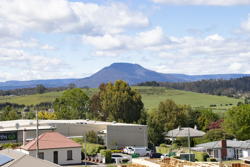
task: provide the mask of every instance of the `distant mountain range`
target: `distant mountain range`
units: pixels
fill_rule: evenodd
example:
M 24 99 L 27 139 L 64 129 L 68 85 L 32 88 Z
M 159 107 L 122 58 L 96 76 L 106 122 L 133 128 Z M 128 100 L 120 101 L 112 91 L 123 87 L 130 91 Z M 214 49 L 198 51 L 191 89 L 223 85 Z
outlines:
M 48 87 L 55 87 L 66 86 L 71 83 L 73 83 L 80 87 L 88 86 L 89 87 L 98 87 L 102 83 L 113 82 L 117 80 L 123 80 L 127 82 L 132 85 L 139 83 L 148 81 L 167 82 L 186 82 L 202 80 L 209 79 L 224 79 L 226 80 L 234 78 L 238 78 L 246 76 L 250 76 L 250 74 L 223 74 L 201 75 L 196 75 L 174 74 L 169 74 L 159 73 L 145 68 L 137 64 L 123 63 L 114 63 L 109 66 L 102 69 L 96 73 L 88 77 L 81 79 L 62 79 L 42 80 L 20 81 L 14 81 L 0 82 L 0 89 L 8 89 L 25 88 L 34 87 L 39 84 L 45 85 L 43 86 Z

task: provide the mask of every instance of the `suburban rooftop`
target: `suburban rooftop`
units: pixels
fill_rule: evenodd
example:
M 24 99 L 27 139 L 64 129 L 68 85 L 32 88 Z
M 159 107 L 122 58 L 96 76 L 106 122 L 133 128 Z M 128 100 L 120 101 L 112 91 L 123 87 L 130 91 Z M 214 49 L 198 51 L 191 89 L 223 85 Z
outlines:
M 39 120 L 39 126 L 48 126 L 48 125 L 53 126 L 53 124 L 83 124 L 98 125 L 102 125 L 123 126 L 144 126 L 146 125 L 132 124 L 123 123 L 111 122 L 98 121 L 90 120 Z M 1 130 L 2 129 L 11 128 L 18 129 L 23 127 L 27 127 L 36 125 L 36 120 L 22 119 L 24 120 L 18 120 L 4 121 L 0 121 L 0 132 Z M 48 128 L 50 127 L 46 127 Z

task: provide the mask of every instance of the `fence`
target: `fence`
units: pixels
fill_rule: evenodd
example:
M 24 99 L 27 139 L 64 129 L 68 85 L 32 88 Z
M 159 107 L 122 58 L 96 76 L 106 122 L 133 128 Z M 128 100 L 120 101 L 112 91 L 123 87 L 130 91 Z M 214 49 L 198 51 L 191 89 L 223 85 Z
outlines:
M 250 165 L 249 164 L 245 164 L 235 163 L 231 165 L 233 166 L 231 167 L 250 167 Z

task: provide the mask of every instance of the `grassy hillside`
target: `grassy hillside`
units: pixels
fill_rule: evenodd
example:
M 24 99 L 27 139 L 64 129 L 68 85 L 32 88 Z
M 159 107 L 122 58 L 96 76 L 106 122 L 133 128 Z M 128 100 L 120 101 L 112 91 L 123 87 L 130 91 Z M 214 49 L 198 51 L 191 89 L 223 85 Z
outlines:
M 178 90 L 170 89 L 159 87 L 133 87 L 136 89 L 141 93 L 144 104 L 147 109 L 157 108 L 159 102 L 163 101 L 166 99 L 170 99 L 174 100 L 177 104 L 187 104 L 192 106 L 193 107 L 200 107 L 211 108 L 214 110 L 225 110 L 233 106 L 237 105 L 238 102 L 243 100 L 239 99 L 236 99 L 223 96 L 219 96 L 204 94 L 192 92 Z M 210 105 L 216 105 L 216 107 L 210 107 Z
M 185 91 L 170 89 L 159 87 L 132 87 L 135 89 L 139 92 L 141 93 L 143 102 L 145 106 L 146 109 L 150 110 L 157 107 L 159 103 L 159 102 L 163 101 L 166 99 L 171 99 L 175 101 L 176 103 L 181 104 L 187 104 L 192 106 L 193 107 L 203 107 L 210 108 L 210 105 L 216 105 L 216 107 L 212 107 L 214 111 L 215 110 L 225 110 L 237 104 L 237 103 L 242 100 L 221 96 L 217 96 L 204 94 Z M 24 96 L 10 96 L 6 97 L 0 96 L 0 103 L 8 102 L 29 105 L 42 103 L 40 102 L 52 102 L 55 98 L 60 96 L 63 92 L 51 92 L 49 93 L 39 94 Z M 92 96 L 92 95 L 99 90 L 96 89 L 84 89 L 88 96 Z

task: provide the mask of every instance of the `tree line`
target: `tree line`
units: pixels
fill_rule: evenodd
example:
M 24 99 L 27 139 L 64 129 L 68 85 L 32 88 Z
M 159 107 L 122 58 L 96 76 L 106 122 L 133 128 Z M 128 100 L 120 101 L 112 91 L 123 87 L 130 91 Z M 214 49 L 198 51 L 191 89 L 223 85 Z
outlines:
M 62 87 L 45 87 L 44 85 L 40 84 L 35 87 L 31 88 L 22 88 L 7 90 L 0 90 L 0 96 L 14 96 L 12 95 L 19 96 L 25 95 L 40 94 L 49 92 L 62 91 L 68 89 L 70 89 L 76 87 L 75 84 L 69 84 L 68 86 Z
M 206 93 L 216 95 L 220 95 L 232 97 L 239 97 L 246 92 L 250 92 L 250 77 L 244 77 L 240 78 L 227 80 L 217 79 L 204 80 L 192 82 L 179 82 L 175 83 L 167 82 L 157 82 L 153 81 L 141 83 L 138 84 L 138 86 L 162 86 L 164 87 L 176 89 L 190 91 L 201 93 Z

